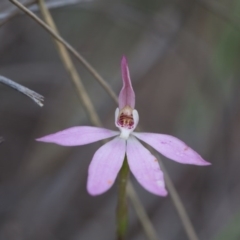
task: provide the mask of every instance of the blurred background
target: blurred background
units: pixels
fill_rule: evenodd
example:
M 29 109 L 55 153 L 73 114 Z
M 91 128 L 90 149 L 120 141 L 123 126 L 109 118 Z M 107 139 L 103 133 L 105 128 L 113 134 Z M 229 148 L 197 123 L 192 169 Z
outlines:
M 144 131 L 163 133 L 173 135 L 183 140 L 203 156 L 213 166 L 203 167 L 179 164 L 161 157 L 175 185 L 200 240 L 240 240 L 240 234 L 240 83 L 239 79 L 240 41 L 240 0 L 114 0 L 48 0 L 47 4 L 62 36 L 80 52 L 95 68 L 118 94 L 121 87 L 120 61 L 123 54 L 128 58 L 131 76 L 136 95 L 136 108 L 140 115 L 140 123 Z M 18 10 L 7 0 L 0 0 L 0 74 L 36 91 L 45 97 L 45 104 L 42 109 L 26 97 L 4 85 L 0 85 L 0 134 L 5 140 L 0 146 L 0 240 L 78 240 L 87 239 L 110 240 L 115 239 L 115 214 L 117 186 L 99 197 L 91 197 L 86 190 L 87 170 L 94 152 L 101 146 L 100 142 L 84 146 L 70 148 L 37 142 L 33 139 L 76 125 L 91 125 L 90 121 L 63 65 L 50 35 L 43 30 L 37 23 L 24 14 L 18 14 L 13 18 L 8 18 Z M 160 240 L 183 240 L 188 239 L 170 196 L 163 198 L 152 195 L 143 189 L 131 175 L 134 186 L 158 234 Z M 114 120 L 115 103 L 82 65 L 72 58 L 86 88 L 105 127 L 115 129 Z M 136 214 L 129 202 L 129 211 L 130 219 L 127 239 L 142 240 L 146 238 Z M 36 5 L 31 5 L 31 9 L 41 16 Z M 22 0 L 22 4 L 31 2 Z

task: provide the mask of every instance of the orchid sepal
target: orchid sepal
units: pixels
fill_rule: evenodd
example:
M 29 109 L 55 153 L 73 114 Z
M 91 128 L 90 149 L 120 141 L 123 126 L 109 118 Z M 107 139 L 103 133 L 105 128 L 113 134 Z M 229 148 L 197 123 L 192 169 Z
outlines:
M 101 140 L 113 137 L 119 134 L 118 132 L 103 128 L 86 126 L 75 126 L 77 127 L 72 127 L 52 134 L 36 139 L 36 141 L 39 141 L 44 142 L 53 143 L 64 146 L 76 146 L 83 145 L 95 142 Z
M 122 57 L 121 66 L 122 74 L 123 86 L 120 92 L 119 97 L 119 108 L 120 110 L 127 106 L 131 107 L 133 110 L 135 107 L 135 94 L 132 85 L 130 77 L 129 70 L 126 57 L 124 56 Z
M 211 165 L 212 164 L 206 161 L 196 152 L 185 143 L 177 138 L 170 135 L 163 134 L 149 133 L 138 133 L 136 132 L 132 134 L 142 141 L 146 143 L 152 147 L 157 151 L 166 157 L 177 162 L 184 164 L 192 164 L 196 165 L 203 166 Z

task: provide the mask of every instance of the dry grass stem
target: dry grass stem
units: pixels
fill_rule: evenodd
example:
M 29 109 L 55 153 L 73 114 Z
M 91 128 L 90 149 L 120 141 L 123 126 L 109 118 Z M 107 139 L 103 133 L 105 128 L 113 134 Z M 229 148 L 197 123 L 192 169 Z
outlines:
M 75 67 L 67 50 L 63 44 L 58 41 L 54 39 L 54 41 L 56 44 L 58 51 L 59 54 L 66 69 L 69 74 L 78 94 L 78 96 L 83 104 L 83 105 L 89 116 L 92 123 L 93 124 L 97 126 L 102 126 L 102 124 L 96 112 L 89 96 L 86 91 L 86 90 L 78 73 Z M 39 0 L 39 7 L 45 21 L 55 32 L 55 33 L 59 34 L 57 28 L 49 11 L 45 4 L 44 0 Z

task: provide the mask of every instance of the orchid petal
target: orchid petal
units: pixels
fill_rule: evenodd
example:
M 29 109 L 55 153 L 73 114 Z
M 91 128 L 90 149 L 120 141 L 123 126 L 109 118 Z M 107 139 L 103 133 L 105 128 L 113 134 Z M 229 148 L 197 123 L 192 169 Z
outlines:
M 200 155 L 188 146 L 183 142 L 175 137 L 168 135 L 163 134 L 145 133 L 133 133 L 134 136 L 145 142 L 151 146 L 163 155 L 168 158 L 180 163 L 186 164 L 203 165 L 210 165 L 210 163 L 205 161 Z
M 80 127 L 74 127 L 63 130 L 56 133 L 52 134 L 36 139 L 38 141 L 55 143 L 56 144 L 66 146 L 72 146 L 83 145 L 98 141 L 104 139 L 109 138 L 115 136 L 119 134 L 119 132 L 113 131 L 107 129 L 94 127 L 82 126 L 78 126 Z
M 119 108 L 120 110 L 126 106 L 130 106 L 133 110 L 135 106 L 135 95 L 134 91 L 132 87 L 129 71 L 127 61 L 125 57 L 123 56 L 121 63 L 122 74 L 123 86 L 120 92 L 119 97 Z
M 107 143 L 97 150 L 97 151 L 94 155 L 89 167 L 88 174 L 87 188 L 88 192 L 92 195 L 97 195 L 101 194 L 106 191 L 112 186 L 123 163 L 126 149 L 126 141 L 118 137 Z
M 164 182 L 163 173 L 161 170 L 157 159 L 144 147 L 142 145 L 135 137 L 131 136 L 130 137 L 127 141 L 127 157 L 129 166 L 131 171 L 134 175 L 138 181 L 145 189 L 154 194 L 162 196 L 166 196 L 167 195 L 167 191 L 166 191 Z

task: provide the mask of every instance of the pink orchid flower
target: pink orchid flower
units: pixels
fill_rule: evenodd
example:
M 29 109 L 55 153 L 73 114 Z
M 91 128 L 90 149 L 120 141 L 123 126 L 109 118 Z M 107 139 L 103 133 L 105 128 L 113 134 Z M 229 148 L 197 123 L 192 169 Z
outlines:
M 210 163 L 206 162 L 201 156 L 180 140 L 170 135 L 151 133 L 139 133 L 133 132 L 139 121 L 138 111 L 134 109 L 135 105 L 135 94 L 132 87 L 126 58 L 124 56 L 121 63 L 122 71 L 123 86 L 119 96 L 119 107 L 115 112 L 115 125 L 121 131 L 113 131 L 102 128 L 86 126 L 80 126 L 69 128 L 59 132 L 37 139 L 36 141 L 49 142 L 65 146 L 72 146 L 83 145 L 109 138 L 114 137 L 114 139 L 105 144 L 96 151 L 90 164 L 88 172 L 87 189 L 91 195 L 98 195 L 103 193 L 109 189 L 114 183 L 118 173 L 122 165 L 126 154 L 129 166 L 131 171 L 138 181 L 145 189 L 154 194 L 166 197 L 167 193 L 165 186 L 163 175 L 157 160 L 139 141 L 139 139 L 146 143 L 166 157 L 183 164 L 210 165 Z

